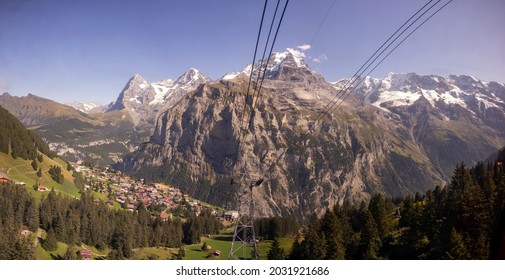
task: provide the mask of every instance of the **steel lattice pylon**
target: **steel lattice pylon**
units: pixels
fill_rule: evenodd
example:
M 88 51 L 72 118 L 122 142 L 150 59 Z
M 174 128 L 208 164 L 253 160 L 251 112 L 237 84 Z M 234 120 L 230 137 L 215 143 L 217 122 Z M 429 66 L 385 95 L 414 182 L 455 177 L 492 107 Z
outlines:
M 229 260 L 250 259 L 259 259 L 254 226 L 254 209 L 253 192 L 254 188 L 259 186 L 263 181 L 262 179 L 255 182 L 253 182 L 245 186 L 239 196 L 239 215 L 236 223 L 229 255 Z

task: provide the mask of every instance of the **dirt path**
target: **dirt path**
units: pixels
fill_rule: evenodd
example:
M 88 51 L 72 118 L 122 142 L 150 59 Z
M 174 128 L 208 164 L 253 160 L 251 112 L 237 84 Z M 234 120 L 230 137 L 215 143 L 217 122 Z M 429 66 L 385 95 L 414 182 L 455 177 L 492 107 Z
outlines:
M 7 171 L 7 175 L 8 174 L 10 173 L 12 169 L 20 167 L 29 165 L 31 163 L 26 164 L 25 162 L 24 164 L 22 164 L 10 167 Z

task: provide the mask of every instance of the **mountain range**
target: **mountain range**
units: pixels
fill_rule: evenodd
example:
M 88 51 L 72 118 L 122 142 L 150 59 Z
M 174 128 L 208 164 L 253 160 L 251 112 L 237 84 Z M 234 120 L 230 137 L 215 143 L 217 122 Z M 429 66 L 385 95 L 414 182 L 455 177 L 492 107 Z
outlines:
M 246 98 L 249 75 L 257 77 L 266 61 L 258 61 L 253 68 L 250 64 L 242 71 L 228 73 L 214 82 L 194 68 L 177 78 L 150 83 L 137 74 L 130 79 L 115 101 L 94 113 L 84 114 L 88 107 L 56 105 L 33 95 L 19 98 L 5 94 L 0 97 L 0 104 L 49 142 L 52 148 L 71 159 L 90 159 L 89 154 L 102 164 L 116 162 L 115 168 L 149 180 L 166 182 L 177 186 L 194 197 L 228 208 L 236 208 L 243 185 L 264 178 L 262 186 L 255 192 L 256 210 L 261 216 L 288 215 L 303 219 L 311 213 L 319 213 L 336 203 L 358 202 L 376 192 L 397 196 L 422 192 L 448 180 L 456 163 L 463 161 L 469 164 L 482 160 L 505 145 L 505 85 L 494 82 L 485 82 L 466 75 L 443 77 L 434 75 L 390 74 L 384 79 L 367 78 L 356 88 L 348 88 L 352 92 L 335 111 L 320 118 L 319 112 L 342 90 L 349 79 L 330 83 L 310 67 L 295 53 L 288 51 L 270 56 L 260 98 Z M 39 107 L 22 107 L 36 99 Z M 248 111 L 253 103 L 255 107 L 249 120 Z
M 220 80 L 204 84 L 158 117 L 157 124 L 150 141 L 142 144 L 136 152 L 126 156 L 118 168 L 145 178 L 176 184 L 192 195 L 219 205 L 235 205 L 240 195 L 240 187 L 229 183 L 230 174 L 246 174 L 247 183 L 262 178 L 266 181 L 256 195 L 258 215 L 286 215 L 302 217 L 343 201 L 356 202 L 368 198 L 371 193 L 380 192 L 392 196 L 400 196 L 424 191 L 450 178 L 453 167 L 461 161 L 470 164 L 483 159 L 505 145 L 503 91 L 505 87 L 498 83 L 486 83 L 467 76 L 452 76 L 448 78 L 410 74 L 391 74 L 383 80 L 369 78 L 331 114 L 317 121 L 318 114 L 339 91 L 346 80 L 329 83 L 294 54 L 289 52 L 275 54 L 270 58 L 261 97 L 246 104 L 257 104 L 251 119 L 246 125 L 248 133 L 242 138 L 244 109 L 249 73 L 255 76 L 262 62 L 257 63 L 255 69 L 248 65 L 242 72 L 228 73 Z

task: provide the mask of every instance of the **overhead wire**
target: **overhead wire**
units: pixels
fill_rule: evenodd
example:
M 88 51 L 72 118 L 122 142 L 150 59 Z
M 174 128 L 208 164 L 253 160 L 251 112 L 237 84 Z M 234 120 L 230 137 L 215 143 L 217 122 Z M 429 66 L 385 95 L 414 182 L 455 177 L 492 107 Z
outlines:
M 255 47 L 252 64 L 251 65 L 251 71 L 247 87 L 247 90 L 246 95 L 244 101 L 244 105 L 242 111 L 240 124 L 239 128 L 240 128 L 239 132 L 238 143 L 236 150 L 236 155 L 238 156 L 243 138 L 245 134 L 242 130 L 243 123 L 246 116 L 248 104 L 247 103 L 249 96 L 251 86 L 254 67 L 255 64 L 258 47 L 260 40 L 261 36 L 261 32 L 263 28 L 263 24 L 267 8 L 268 0 L 265 0 L 259 28 L 256 41 Z
M 265 0 L 265 3 L 263 9 L 260 25 L 258 32 L 257 37 L 254 54 L 253 59 L 251 66 L 251 72 L 248 83 L 246 96 L 244 102 L 243 110 L 242 114 L 240 127 L 242 127 L 242 125 L 247 109 L 247 102 L 249 98 L 250 89 L 252 80 L 252 75 L 254 68 L 259 43 L 261 35 L 261 32 L 265 15 L 266 10 L 268 2 L 268 0 Z
M 272 42 L 267 60 L 265 64 L 259 88 L 256 92 L 256 101 L 261 95 L 261 91 L 265 77 L 270 59 L 272 55 L 275 44 L 285 13 L 286 10 L 290 0 L 286 0 L 277 28 Z M 257 103 L 257 102 L 253 102 L 252 110 L 253 109 L 254 110 Z M 254 97 L 253 100 L 254 101 Z
M 415 13 L 396 30 L 366 61 L 347 82 L 343 87 L 333 98 L 330 102 L 326 104 L 322 111 L 316 116 L 315 123 L 324 116 L 341 97 L 345 94 L 345 90 L 353 84 L 363 72 L 362 70 L 367 64 L 371 64 L 368 67 L 389 47 L 393 43 L 409 28 L 423 15 L 419 17 L 411 24 L 400 34 L 385 48 L 383 47 L 399 32 L 416 16 L 430 4 L 435 0 L 430 0 Z M 438 0 L 436 3 L 427 10 L 428 11 L 435 5 L 439 3 L 442 0 Z M 378 55 L 378 54 L 382 49 L 382 52 Z M 374 58 L 377 54 L 377 57 L 374 59 Z M 370 62 L 373 58 L 374 60 L 371 62 Z M 363 71 L 366 71 L 367 67 Z
M 334 5 L 336 2 L 336 0 L 333 0 L 333 1 L 330 6 L 327 10 L 315 33 L 309 44 L 310 45 L 312 45 L 315 39 L 319 33 L 320 30 L 327 18 Z
M 257 52 L 263 26 L 264 18 L 267 7 L 267 0 L 266 0 L 263 11 L 260 27 L 257 38 L 253 61 L 251 65 L 251 69 L 247 91 L 246 98 L 244 104 L 243 112 L 240 125 L 240 133 L 238 141 L 237 150 L 236 154 L 238 155 L 240 148 L 243 144 L 244 136 L 249 132 L 248 126 L 254 112 L 255 107 L 254 100 L 260 96 L 259 93 L 263 84 L 261 83 L 258 89 L 257 87 L 259 81 L 256 81 L 255 89 L 252 94 L 251 102 L 250 106 L 251 106 L 249 113 L 247 113 L 249 95 L 252 83 L 255 68 L 254 67 L 256 59 Z M 280 1 L 278 0 L 277 3 L 268 34 L 265 45 L 262 58 L 259 69 L 258 76 L 258 80 L 261 72 L 262 64 L 264 61 L 265 54 L 270 40 L 271 34 L 272 29 L 274 25 Z M 270 53 L 268 57 L 267 62 L 264 67 L 262 80 L 263 82 L 264 77 L 264 73 L 266 72 L 268 66 L 268 62 L 270 57 L 283 19 L 289 0 L 287 0 L 283 10 L 282 14 L 278 23 L 274 38 L 270 49 Z M 247 121 L 244 123 L 246 117 L 247 115 Z
M 413 30 L 403 39 L 376 64 L 361 80 L 351 91 L 348 91 L 344 98 L 343 98 L 331 112 L 329 112 L 330 115 L 341 105 L 347 96 L 348 96 L 357 89 L 360 84 L 366 79 L 366 76 L 370 75 L 384 60 L 388 57 L 405 41 L 416 31 L 430 19 L 454 0 L 450 0 L 442 6 L 427 18 Z
M 275 22 L 275 20 L 280 2 L 280 0 L 278 0 L 277 3 L 272 19 L 270 26 L 269 31 L 263 52 L 263 53 L 260 64 L 260 70 L 256 72 L 258 72 L 258 74 L 256 80 L 256 86 L 258 85 L 258 81 L 260 80 L 261 73 L 262 73 L 261 69 L 262 67 L 265 69 L 267 68 L 265 67 L 263 67 L 265 56 L 267 50 L 271 35 L 271 32 Z M 262 72 L 266 71 L 267 70 L 262 70 L 264 71 Z M 254 89 L 257 90 L 256 88 Z

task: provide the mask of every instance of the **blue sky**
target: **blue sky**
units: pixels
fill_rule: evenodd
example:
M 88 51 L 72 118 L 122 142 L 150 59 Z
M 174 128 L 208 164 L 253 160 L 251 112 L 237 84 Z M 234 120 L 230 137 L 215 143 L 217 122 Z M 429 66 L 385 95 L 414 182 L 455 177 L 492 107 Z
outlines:
M 149 82 L 170 78 L 176 78 L 192 66 L 215 80 L 230 71 L 240 71 L 251 61 L 264 0 L 241 1 L 237 0 L 139 1 L 110 1 L 0 0 L 0 93 L 5 92 L 20 96 L 30 93 L 62 102 L 89 101 L 104 104 L 114 101 L 130 77 L 139 72 Z M 333 0 L 290 0 L 274 51 L 280 51 L 309 43 L 312 48 L 305 50 L 306 62 L 329 81 L 351 76 L 382 43 L 386 38 L 428 0 L 337 0 L 318 34 L 314 37 L 320 23 Z M 412 36 L 371 75 L 380 78 L 391 72 L 447 75 L 452 74 L 470 74 L 486 81 L 505 82 L 505 0 L 455 0 Z M 270 11 L 276 1 L 269 0 Z

